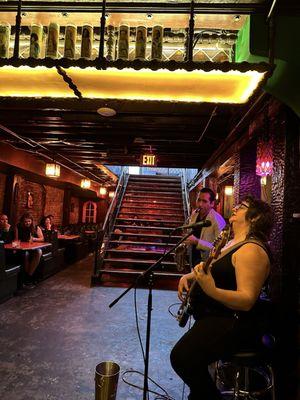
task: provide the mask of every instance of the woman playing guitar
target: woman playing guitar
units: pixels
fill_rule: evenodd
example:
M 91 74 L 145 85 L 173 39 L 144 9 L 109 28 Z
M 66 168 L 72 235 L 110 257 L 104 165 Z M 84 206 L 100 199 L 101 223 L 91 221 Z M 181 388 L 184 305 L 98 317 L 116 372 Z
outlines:
M 259 295 L 270 273 L 270 255 L 267 242 L 272 226 L 272 211 L 269 205 L 248 195 L 234 210 L 229 221 L 232 226 L 233 238 L 223 249 L 219 257 L 208 266 L 203 263 L 197 264 L 192 272 L 183 276 L 180 280 L 178 288 L 179 299 L 184 300 L 184 293 L 189 291 L 191 283 L 196 279 L 199 289 L 193 305 L 193 314 L 196 320 L 192 328 L 180 339 L 171 352 L 171 362 L 175 371 L 190 388 L 189 400 L 220 400 L 221 396 L 208 372 L 208 365 L 233 353 L 246 346 L 258 344 L 263 333 L 264 325 L 259 312 Z

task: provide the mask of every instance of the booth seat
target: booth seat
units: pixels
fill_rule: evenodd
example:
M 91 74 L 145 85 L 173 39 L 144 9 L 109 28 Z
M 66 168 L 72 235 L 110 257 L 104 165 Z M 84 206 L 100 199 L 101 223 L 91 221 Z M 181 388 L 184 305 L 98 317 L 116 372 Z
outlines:
M 38 280 L 43 280 L 58 272 L 63 269 L 65 265 L 64 258 L 65 248 L 63 247 L 60 248 L 58 244 L 57 232 L 53 232 L 49 238 L 44 238 L 48 241 L 53 245 L 43 249 L 42 257 L 41 258 L 40 263 L 35 273 L 35 278 Z
M 76 240 L 69 241 L 59 240 L 59 246 L 65 246 L 65 261 L 67 264 L 71 264 L 84 258 L 96 248 L 97 230 L 100 229 L 100 225 L 92 223 L 78 223 L 76 224 L 71 224 L 61 227 L 63 226 L 58 227 L 58 231 L 62 234 L 67 235 L 78 235 L 81 237 Z M 90 234 L 93 230 L 95 234 Z
M 71 264 L 84 258 L 87 256 L 89 252 L 88 247 L 88 243 L 86 240 L 78 239 L 80 240 L 67 242 L 65 245 L 65 261 L 67 264 Z
M 16 262 L 16 263 L 11 262 L 9 258 L 6 255 L 3 242 L 0 242 L 0 303 L 3 302 L 13 296 L 17 289 L 18 283 L 18 276 L 21 270 L 21 265 Z

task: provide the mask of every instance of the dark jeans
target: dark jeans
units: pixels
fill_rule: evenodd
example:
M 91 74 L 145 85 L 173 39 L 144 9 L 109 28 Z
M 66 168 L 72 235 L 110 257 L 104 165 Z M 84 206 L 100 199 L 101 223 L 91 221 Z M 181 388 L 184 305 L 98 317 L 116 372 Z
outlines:
M 233 316 L 207 316 L 195 322 L 193 326 L 177 343 L 174 347 L 170 355 L 172 367 L 185 383 L 189 386 L 190 390 L 189 400 L 218 400 L 222 398 L 213 381 L 208 371 L 208 365 L 215 361 L 227 357 L 241 349 L 258 346 L 263 333 L 263 328 L 258 321 L 248 318 L 242 318 L 238 319 Z

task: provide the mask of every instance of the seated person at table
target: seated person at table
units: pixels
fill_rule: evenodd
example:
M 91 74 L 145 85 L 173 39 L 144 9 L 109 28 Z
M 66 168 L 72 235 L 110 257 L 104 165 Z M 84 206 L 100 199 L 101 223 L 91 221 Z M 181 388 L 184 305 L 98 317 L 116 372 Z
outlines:
M 50 219 L 51 226 L 53 230 L 57 230 L 55 225 L 54 224 L 54 216 L 50 214 L 45 217 Z
M 52 240 L 56 231 L 51 221 L 50 215 L 49 215 L 42 218 L 39 226 L 42 232 L 43 236 L 45 242 L 52 242 Z
M 15 239 L 24 242 L 43 242 L 44 240 L 43 234 L 39 226 L 35 227 L 33 223 L 33 218 L 30 213 L 25 213 L 21 218 L 17 226 L 15 234 Z M 24 252 L 24 270 L 25 274 L 24 279 L 24 284 L 32 283 L 32 277 L 40 261 L 42 253 L 42 249 L 35 249 L 28 251 Z
M 14 231 L 12 227 L 8 222 L 8 218 L 7 215 L 3 214 L 0 214 L 0 241 L 2 241 L 5 243 L 10 243 L 13 241 L 14 237 Z

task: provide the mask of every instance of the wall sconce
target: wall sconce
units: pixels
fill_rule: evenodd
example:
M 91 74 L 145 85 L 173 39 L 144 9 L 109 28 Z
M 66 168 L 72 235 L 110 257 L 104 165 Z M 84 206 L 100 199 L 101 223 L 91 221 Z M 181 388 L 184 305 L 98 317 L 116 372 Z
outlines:
M 232 196 L 233 194 L 233 186 L 225 186 L 225 188 L 224 192 L 226 196 Z
M 100 187 L 99 191 L 99 195 L 102 196 L 106 196 L 107 193 L 107 189 L 104 187 Z
M 267 184 L 267 176 L 265 175 L 263 176 L 261 176 L 260 180 L 261 186 L 266 186 Z
M 272 175 L 273 169 L 273 154 L 272 149 L 273 145 L 272 142 L 272 138 L 264 137 L 259 140 L 258 141 L 257 145 L 256 168 L 256 175 L 261 176 L 263 176 Z
M 46 176 L 54 178 L 56 178 L 60 176 L 60 165 L 59 165 L 55 163 L 46 163 L 45 172 Z
M 113 191 L 109 191 L 109 198 L 113 199 L 112 198 L 114 197 L 115 192 Z
M 263 176 L 270 175 L 272 174 L 273 166 L 273 164 L 271 160 L 269 161 L 258 161 L 256 167 L 256 174 L 263 177 Z
M 90 179 L 82 179 L 81 182 L 81 188 L 88 189 L 91 187 L 91 183 Z

